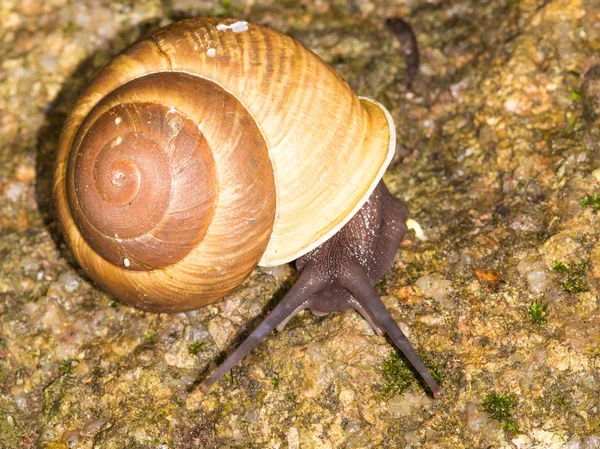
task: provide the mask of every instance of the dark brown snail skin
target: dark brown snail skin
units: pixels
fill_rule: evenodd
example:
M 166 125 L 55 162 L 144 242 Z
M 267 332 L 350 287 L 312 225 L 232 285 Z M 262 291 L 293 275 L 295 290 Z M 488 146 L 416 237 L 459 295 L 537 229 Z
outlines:
M 301 311 L 307 309 L 319 316 L 331 313 L 355 310 L 366 320 L 378 335 L 387 334 L 427 384 L 435 398 L 440 398 L 443 393 L 375 291 L 374 285 L 392 266 L 396 253 L 407 230 L 406 221 L 409 216 L 408 208 L 390 193 L 382 180 L 362 208 L 342 229 L 322 245 L 295 261 L 298 272 L 298 279 L 292 288 L 261 323 L 212 375 L 200 385 L 204 392 L 241 360 L 274 328 L 281 332 L 289 320 Z
M 65 238 L 83 270 L 102 287 L 128 304 L 153 312 L 178 312 L 200 308 L 223 297 L 246 279 L 256 265 L 273 266 L 296 260 L 299 276 L 293 288 L 239 348 L 201 386 L 205 391 L 246 355 L 272 328 L 282 329 L 290 318 L 307 307 L 317 315 L 356 309 L 380 335 L 386 332 L 439 398 L 441 391 L 373 289 L 375 283 L 390 267 L 406 230 L 407 208 L 389 193 L 381 179 L 395 151 L 395 129 L 390 113 L 377 102 L 356 96 L 345 81 L 316 55 L 288 36 L 261 26 L 240 21 L 213 18 L 179 21 L 155 32 L 124 50 L 98 74 L 77 102 L 65 124 L 59 145 L 53 188 L 57 213 Z

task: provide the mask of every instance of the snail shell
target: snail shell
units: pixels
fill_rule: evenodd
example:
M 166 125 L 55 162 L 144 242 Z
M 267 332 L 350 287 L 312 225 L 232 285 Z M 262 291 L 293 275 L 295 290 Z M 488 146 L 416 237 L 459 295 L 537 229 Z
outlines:
M 82 267 L 99 285 L 129 303 L 153 311 L 178 311 L 194 309 L 213 302 L 241 283 L 257 264 L 268 266 L 290 262 L 318 246 L 344 226 L 368 199 L 389 163 L 395 147 L 394 125 L 389 114 L 378 102 L 358 97 L 332 68 L 294 39 L 259 25 L 220 19 L 195 19 L 174 23 L 131 45 L 108 64 L 84 91 L 67 120 L 61 136 L 53 188 L 60 222 L 68 243 Z

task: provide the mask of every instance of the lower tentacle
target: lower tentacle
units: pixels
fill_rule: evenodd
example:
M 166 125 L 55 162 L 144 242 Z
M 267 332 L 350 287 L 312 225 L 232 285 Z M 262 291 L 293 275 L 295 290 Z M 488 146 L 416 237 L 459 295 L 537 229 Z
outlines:
M 314 280 L 307 272 L 305 276 L 301 276 L 290 290 L 284 297 L 259 325 L 229 357 L 216 369 L 212 375 L 200 384 L 200 388 L 203 392 L 207 392 L 211 386 L 227 373 L 232 368 L 254 349 L 260 341 L 274 329 L 280 325 L 284 325 L 292 317 L 305 307 L 308 299 L 312 295 L 321 289 L 322 285 Z
M 402 331 L 394 320 L 369 281 L 368 277 L 359 266 L 354 266 L 344 278 L 340 279 L 341 284 L 350 291 L 355 298 L 366 308 L 397 346 L 430 388 L 435 398 L 439 398 L 443 395 L 443 391 L 431 375 Z

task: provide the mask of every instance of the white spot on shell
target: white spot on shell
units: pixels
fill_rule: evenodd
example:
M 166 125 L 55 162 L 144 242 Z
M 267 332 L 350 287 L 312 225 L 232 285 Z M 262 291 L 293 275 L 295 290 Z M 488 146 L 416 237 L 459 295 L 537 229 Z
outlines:
M 214 57 L 216 54 L 216 49 L 214 48 L 209 48 L 206 53 L 209 57 Z
M 125 267 L 130 267 L 130 262 L 128 258 L 124 258 L 123 262 Z
M 118 170 L 113 173 L 112 174 L 111 182 L 113 185 L 120 186 L 122 185 L 126 178 L 125 174 L 122 171 Z
M 123 139 L 123 138 L 124 137 L 120 136 L 118 137 L 117 137 L 116 141 L 116 145 L 120 145 L 122 143 Z
M 222 24 L 217 25 L 217 30 L 222 31 L 226 31 L 227 29 L 231 29 L 234 33 L 245 32 L 243 31 L 248 31 L 248 25 L 246 21 L 238 21 L 230 25 Z
M 116 117 L 115 122 L 116 125 L 118 125 L 122 122 L 122 118 L 120 117 Z
M 243 32 L 248 30 L 247 22 L 243 21 L 239 21 L 231 25 L 231 29 L 236 33 L 239 32 Z
M 426 241 L 428 240 L 424 233 L 424 232 L 422 228 L 419 223 L 414 220 L 409 218 L 406 222 L 406 224 L 409 230 L 413 230 L 415 233 L 416 238 L 422 241 Z

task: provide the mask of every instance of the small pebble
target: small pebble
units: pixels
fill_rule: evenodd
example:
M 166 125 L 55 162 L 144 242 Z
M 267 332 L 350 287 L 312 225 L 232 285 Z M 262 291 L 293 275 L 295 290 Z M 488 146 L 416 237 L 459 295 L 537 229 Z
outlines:
M 532 260 L 526 257 L 519 262 L 517 269 L 521 275 L 525 276 L 532 292 L 539 293 L 546 291 L 550 286 L 551 278 L 544 262 L 537 260 Z
M 432 400 L 422 392 L 416 392 L 408 391 L 400 395 L 395 395 L 388 401 L 388 405 L 392 413 L 402 416 L 408 416 L 416 410 L 425 410 L 431 407 Z
M 5 195 L 7 199 L 13 202 L 17 202 L 19 200 L 23 193 L 23 184 L 19 182 L 15 182 L 17 183 L 10 183 L 7 187 L 5 191 Z
M 451 300 L 451 295 L 453 291 L 452 281 L 443 279 L 436 275 L 426 275 L 419 278 L 416 282 L 417 287 L 422 291 L 425 296 L 433 298 L 446 308 L 452 308 L 455 302 Z
M 58 277 L 57 281 L 62 284 L 62 287 L 65 292 L 70 293 L 74 292 L 78 288 L 79 284 L 79 278 L 74 272 L 70 271 L 62 272 Z

